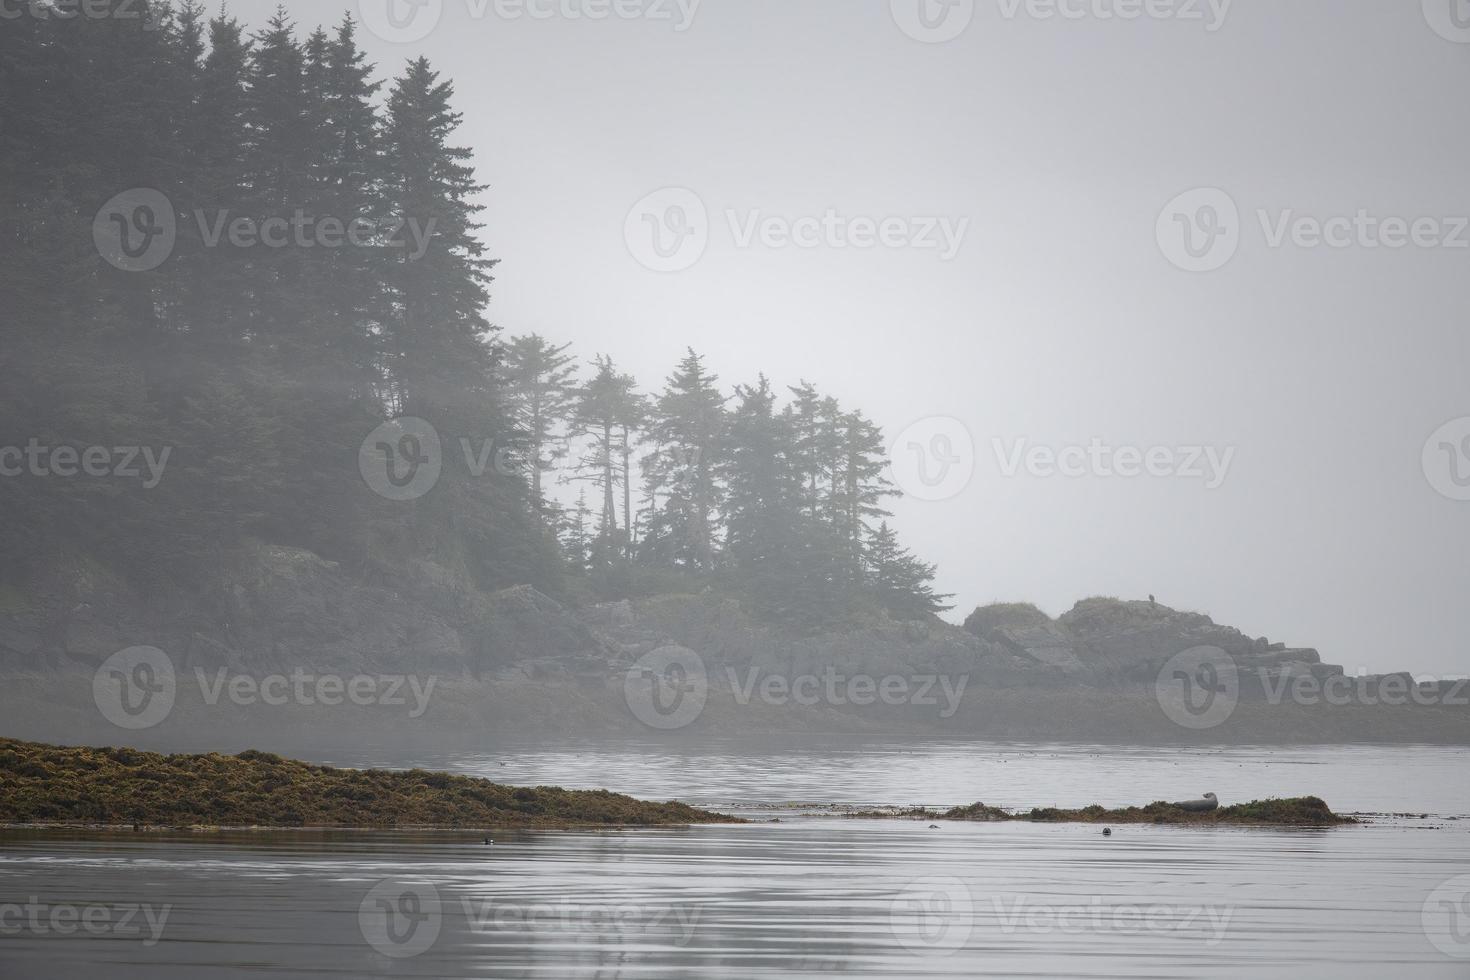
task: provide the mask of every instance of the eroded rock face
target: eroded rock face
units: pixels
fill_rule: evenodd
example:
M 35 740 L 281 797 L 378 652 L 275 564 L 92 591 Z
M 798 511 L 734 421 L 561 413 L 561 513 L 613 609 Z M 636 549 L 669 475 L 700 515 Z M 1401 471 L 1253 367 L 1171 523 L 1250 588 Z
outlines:
M 965 675 L 978 688 L 1128 687 L 1147 682 L 1171 656 L 1188 649 L 1213 645 L 1236 659 L 1247 692 L 1305 673 L 1321 679 L 1338 673 L 1312 650 L 1286 648 L 1214 623 L 1206 616 L 1151 603 L 1090 598 L 1055 620 L 1026 603 L 977 609 L 963 629 L 936 621 L 900 622 L 878 617 L 864 627 L 804 637 L 780 631 L 749 616 L 735 599 L 710 592 L 618 601 L 574 610 L 526 585 L 488 594 L 465 588 L 461 576 L 419 560 L 393 586 L 367 584 L 308 551 L 256 544 L 224 575 L 220 589 L 200 594 L 143 594 L 91 567 L 35 592 L 47 599 L 0 602 L 0 668 L 11 671 L 90 670 L 124 647 L 144 645 L 162 648 L 180 669 L 229 670 L 257 674 L 304 669 L 345 674 L 415 673 L 449 679 L 508 681 L 566 679 L 595 684 L 615 678 L 640 656 L 673 643 L 696 651 L 714 671 L 792 676 L 833 671 L 874 676 Z
M 1250 696 L 1278 688 L 1282 679 L 1307 674 L 1322 679 L 1342 672 L 1340 667 L 1323 664 L 1316 649 L 1294 648 L 1262 638 L 1250 638 L 1235 628 L 1219 625 L 1203 614 L 1176 610 L 1154 602 L 1096 598 L 1083 600 L 1056 620 L 1050 620 L 1032 606 L 1009 604 L 978 608 L 967 621 L 967 628 L 1001 644 L 1016 660 L 1065 675 L 1076 683 L 1122 684 L 1148 682 L 1176 654 L 1201 648 L 1222 650 L 1234 664 L 1243 694 Z
M 521 587 L 487 595 L 463 588 L 447 570 L 419 561 L 397 588 L 365 584 L 309 551 L 259 544 L 247 550 L 217 590 L 194 595 L 145 593 L 97 573 L 70 575 L 64 585 L 35 589 L 35 597 L 0 610 L 0 666 L 9 671 L 92 670 L 113 653 L 135 645 L 161 648 L 180 671 L 225 669 L 258 675 L 298 669 L 344 674 L 411 673 L 468 679 L 531 658 L 605 658 L 605 646 L 569 610 L 532 588 Z
M 502 669 L 524 662 L 542 659 L 562 660 L 570 670 L 589 660 L 607 660 L 610 650 L 584 623 L 558 602 L 529 586 L 520 586 L 491 594 L 486 598 L 473 627 L 477 639 L 475 667 L 479 673 Z

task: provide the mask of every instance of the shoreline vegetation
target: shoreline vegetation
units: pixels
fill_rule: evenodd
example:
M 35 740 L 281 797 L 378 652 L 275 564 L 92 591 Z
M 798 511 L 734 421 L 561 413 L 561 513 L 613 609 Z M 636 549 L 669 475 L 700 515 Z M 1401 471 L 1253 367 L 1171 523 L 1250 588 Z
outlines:
M 64 747 L 0 738 L 0 823 L 12 825 L 68 825 L 191 828 L 410 829 L 581 829 L 597 827 L 672 826 L 746 821 L 674 802 L 651 803 L 603 790 L 579 791 L 550 787 L 511 787 L 474 777 L 424 771 L 353 770 L 314 765 L 252 750 L 234 756 L 218 754 L 161 754 L 125 748 Z
M 597 827 L 642 827 L 751 822 L 676 802 L 651 803 L 603 790 L 567 790 L 556 787 L 512 787 L 473 777 L 421 770 L 354 770 L 315 765 L 253 750 L 237 754 L 163 754 L 116 747 L 63 747 L 0 737 L 0 824 L 16 827 L 251 828 L 290 829 L 583 829 Z M 1359 822 L 1335 813 L 1318 797 L 1261 800 L 1197 814 L 1164 802 L 1116 810 L 1095 805 L 1080 809 L 1037 808 L 1020 814 L 980 803 L 944 810 L 890 808 L 847 813 L 851 818 L 1005 822 L 1287 826 L 1336 826 Z
M 1311 827 L 1336 826 L 1360 823 L 1356 818 L 1337 814 L 1318 797 L 1258 800 L 1205 812 L 1193 812 L 1170 802 L 1156 801 L 1145 806 L 1108 809 L 1096 804 L 1081 809 L 1041 808 L 1015 813 L 979 802 L 942 811 L 915 808 L 892 811 L 871 811 L 849 814 L 853 817 L 978 822 L 1085 823 L 1096 824 L 1158 824 L 1204 826 L 1215 825 Z

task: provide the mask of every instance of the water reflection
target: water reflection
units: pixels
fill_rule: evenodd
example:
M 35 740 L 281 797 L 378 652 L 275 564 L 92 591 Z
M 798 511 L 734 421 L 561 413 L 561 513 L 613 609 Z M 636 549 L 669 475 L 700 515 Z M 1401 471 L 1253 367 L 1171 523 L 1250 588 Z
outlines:
M 0 832 L 0 904 L 169 910 L 160 941 L 145 945 L 145 935 L 69 933 L 0 915 L 0 977 L 183 977 L 223 976 L 586 977 L 988 976 L 1173 977 L 1463 977 L 1470 973 L 1470 940 L 1461 952 L 1447 924 L 1436 946 L 1427 903 L 1438 885 L 1470 871 L 1470 821 L 1390 819 L 1362 827 L 1308 832 L 1120 826 L 1106 839 L 1095 827 L 903 823 L 787 815 L 778 823 L 638 831 L 498 832 L 488 848 L 477 833 L 360 833 L 180 835 Z M 1342 750 L 1315 758 L 1311 778 L 1348 788 L 1361 771 L 1374 770 L 1381 785 L 1354 797 L 1360 806 L 1391 794 L 1442 814 L 1463 807 L 1462 791 L 1433 784 L 1459 750 Z M 910 786 L 933 760 L 881 750 L 869 755 L 845 753 L 849 767 L 812 767 L 800 795 L 843 797 L 848 786 Z M 742 760 L 744 774 L 764 764 L 776 800 L 790 783 L 791 755 Z M 1021 781 L 1020 802 L 1062 794 L 1063 786 Z M 649 782 L 681 778 L 656 754 L 643 760 Z M 926 803 L 968 798 L 971 787 L 942 784 Z M 747 791 L 710 772 L 700 784 L 737 798 Z M 1074 777 L 1085 784 L 1095 757 L 1080 750 L 1071 759 Z M 629 768 L 612 775 L 633 774 L 637 752 L 620 749 Z M 962 780 L 1007 765 L 991 759 Z M 1300 769 L 1306 760 L 1289 756 L 1280 766 Z

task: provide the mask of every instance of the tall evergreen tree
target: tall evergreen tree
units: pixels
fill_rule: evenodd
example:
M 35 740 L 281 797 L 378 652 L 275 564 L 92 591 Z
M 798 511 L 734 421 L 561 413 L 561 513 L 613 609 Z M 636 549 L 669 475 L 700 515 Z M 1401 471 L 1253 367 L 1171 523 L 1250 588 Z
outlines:
M 570 344 L 556 346 L 537 333 L 512 338 L 505 344 L 500 363 L 501 383 L 518 428 L 527 440 L 527 456 L 532 482 L 532 502 L 539 519 L 543 514 L 546 503 L 543 482 L 543 471 L 553 466 L 566 455 L 564 436 L 575 402 L 575 359 L 569 352 Z
M 841 416 L 840 423 L 841 468 L 836 482 L 835 494 L 838 527 L 848 544 L 849 554 L 855 566 L 860 559 L 863 541 L 869 531 L 871 519 L 889 516 L 882 504 L 883 500 L 899 494 L 885 475 L 886 451 L 881 430 L 857 410 Z
M 866 548 L 870 585 L 879 604 L 893 616 L 904 619 L 920 619 L 954 608 L 943 601 L 952 596 L 935 594 L 931 584 L 935 575 L 934 566 L 921 562 L 900 546 L 896 535 L 884 521 L 871 536 Z
M 475 181 L 469 150 L 452 143 L 463 116 L 451 108 L 452 83 L 440 80 L 425 58 L 418 58 L 395 83 L 388 100 L 388 116 L 383 135 L 385 179 L 383 217 L 393 234 L 384 244 L 391 261 L 384 271 L 391 293 L 389 319 L 385 325 L 394 408 L 412 414 L 443 412 L 482 421 L 493 367 L 487 344 L 493 330 L 483 314 L 494 264 L 476 235 L 475 215 L 484 208 L 473 200 L 485 187 Z
M 599 537 L 609 558 L 627 549 L 627 523 L 620 532 L 618 523 L 617 488 L 626 487 L 629 435 L 641 413 L 635 378 L 617 371 L 611 357 L 600 355 L 593 361 L 596 369 L 592 378 L 578 391 L 574 412 L 574 424 L 579 434 L 588 440 L 588 447 L 578 467 L 602 494 L 602 505 L 599 526 Z
M 716 475 L 717 462 L 723 449 L 726 423 L 724 408 L 726 400 L 717 388 L 718 378 L 704 369 L 702 358 L 691 349 L 675 368 L 651 412 L 650 437 L 656 449 L 643 460 L 648 492 L 654 503 L 655 518 L 648 531 L 656 540 L 669 538 L 668 552 L 676 567 L 691 571 L 711 571 L 715 560 L 715 516 L 722 499 Z

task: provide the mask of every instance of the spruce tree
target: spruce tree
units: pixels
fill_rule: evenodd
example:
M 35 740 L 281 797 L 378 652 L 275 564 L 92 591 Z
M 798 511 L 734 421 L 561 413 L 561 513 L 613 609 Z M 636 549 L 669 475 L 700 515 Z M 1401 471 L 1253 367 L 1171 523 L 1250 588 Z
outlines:
M 867 541 L 866 558 L 869 571 L 868 580 L 878 604 L 897 619 L 922 619 L 954 607 L 943 602 L 952 596 L 935 594 L 931 584 L 935 575 L 934 566 L 923 563 L 900 546 L 896 535 L 884 521 Z
M 543 515 L 546 503 L 543 485 L 543 470 L 552 467 L 567 454 L 563 437 L 575 402 L 576 359 L 569 353 L 570 344 L 556 346 L 537 333 L 512 338 L 504 345 L 499 367 L 504 394 L 518 428 L 527 441 L 526 459 L 530 467 L 532 502 L 539 519 Z
M 705 370 L 701 357 L 690 349 L 669 378 L 652 411 L 649 435 L 656 449 L 643 460 L 650 493 L 660 513 L 652 534 L 671 537 L 670 552 L 675 566 L 688 571 L 709 572 L 715 565 L 715 515 L 722 499 L 716 475 L 717 462 L 724 448 L 726 398 L 717 390 L 718 378 Z
M 628 544 L 626 523 L 629 497 L 624 495 L 625 524 L 620 532 L 618 523 L 617 488 L 627 486 L 627 463 L 630 453 L 630 434 L 642 413 L 634 378 L 617 371 L 611 357 L 600 355 L 594 360 L 595 374 L 577 393 L 573 416 L 575 430 L 589 442 L 578 469 L 601 492 L 602 500 L 598 535 L 604 557 L 608 559 L 626 552 Z

